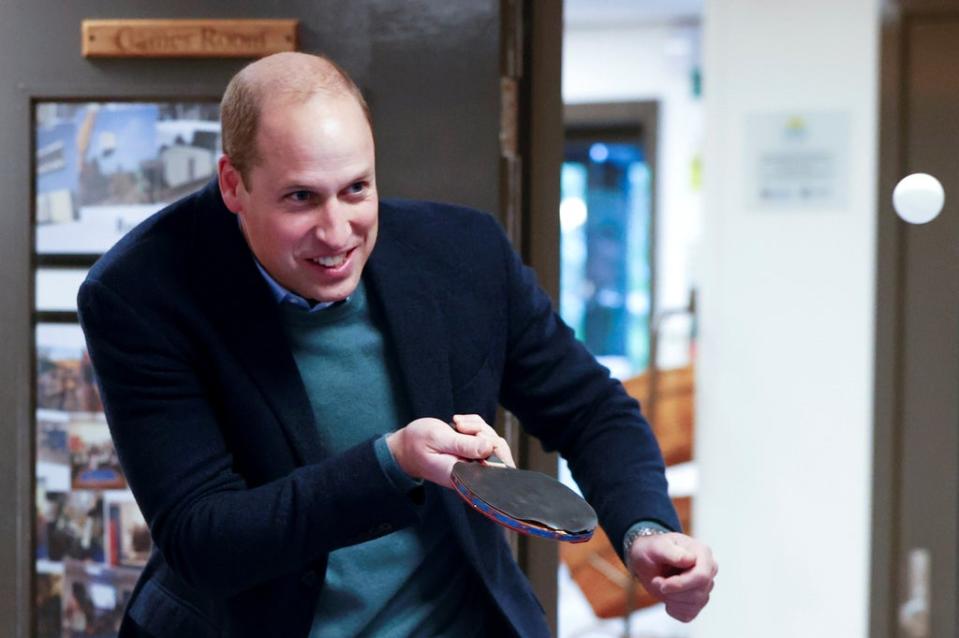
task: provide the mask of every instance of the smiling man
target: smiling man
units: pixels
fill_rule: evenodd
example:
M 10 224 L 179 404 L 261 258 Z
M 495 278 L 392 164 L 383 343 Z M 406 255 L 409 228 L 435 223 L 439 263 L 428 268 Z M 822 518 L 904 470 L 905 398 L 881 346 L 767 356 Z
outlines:
M 335 85 L 308 98 L 289 91 L 264 91 L 279 75 L 293 72 L 280 55 L 244 70 L 227 93 L 223 111 L 226 151 L 219 164 L 220 187 L 226 206 L 239 216 L 244 237 L 261 265 L 284 287 L 309 299 L 326 302 L 343 300 L 354 291 L 377 238 L 378 200 L 375 179 L 374 143 L 367 113 L 350 90 L 335 90 Z M 231 121 L 256 108 L 259 112 L 254 140 L 233 139 Z M 257 151 L 253 159 L 242 156 L 242 151 L 231 153 L 232 147 L 249 145 Z M 233 104 L 231 98 L 254 101 L 262 96 L 260 104 Z M 239 154 L 240 162 L 231 159 Z
M 637 406 L 577 342 L 489 215 L 436 203 L 379 201 L 371 120 L 362 96 L 348 76 L 325 58 L 288 52 L 252 63 L 231 80 L 221 104 L 224 148 L 217 179 L 136 228 L 96 264 L 80 291 L 79 309 L 112 433 L 132 490 L 149 524 L 156 548 L 127 606 L 121 636 L 548 636 L 541 608 L 515 563 L 501 529 L 462 503 L 449 487 L 452 464 L 495 454 L 512 464 L 509 448 L 490 426 L 499 403 L 513 411 L 546 448 L 560 450 L 630 568 L 676 618 L 691 620 L 707 602 L 717 567 L 707 547 L 682 533 L 668 497 L 659 450 Z

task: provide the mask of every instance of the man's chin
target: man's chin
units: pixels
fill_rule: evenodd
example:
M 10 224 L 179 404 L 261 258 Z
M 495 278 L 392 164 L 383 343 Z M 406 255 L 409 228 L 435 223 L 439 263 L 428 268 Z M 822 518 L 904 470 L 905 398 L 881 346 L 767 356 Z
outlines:
M 312 302 L 323 303 L 335 303 L 349 298 L 356 290 L 358 282 L 350 282 L 343 285 L 334 287 L 324 287 L 319 289 L 313 288 L 308 295 L 302 295 Z

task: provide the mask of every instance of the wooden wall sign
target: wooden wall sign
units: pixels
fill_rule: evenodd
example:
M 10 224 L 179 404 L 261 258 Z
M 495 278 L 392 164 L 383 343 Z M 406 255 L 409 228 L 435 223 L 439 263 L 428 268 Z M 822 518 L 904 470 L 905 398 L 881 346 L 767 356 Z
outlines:
M 259 57 L 278 52 L 296 50 L 297 44 L 296 31 L 298 20 L 290 19 L 202 19 L 146 19 L 94 20 L 82 21 L 82 52 L 84 57 Z

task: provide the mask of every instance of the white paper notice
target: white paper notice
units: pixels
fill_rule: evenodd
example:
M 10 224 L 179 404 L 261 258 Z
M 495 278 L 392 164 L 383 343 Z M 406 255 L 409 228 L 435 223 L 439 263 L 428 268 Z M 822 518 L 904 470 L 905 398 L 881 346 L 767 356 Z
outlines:
M 762 113 L 749 115 L 746 124 L 746 150 L 747 203 L 750 208 L 766 211 L 793 209 L 844 209 L 848 201 L 850 118 L 847 112 L 831 112 L 783 113 Z

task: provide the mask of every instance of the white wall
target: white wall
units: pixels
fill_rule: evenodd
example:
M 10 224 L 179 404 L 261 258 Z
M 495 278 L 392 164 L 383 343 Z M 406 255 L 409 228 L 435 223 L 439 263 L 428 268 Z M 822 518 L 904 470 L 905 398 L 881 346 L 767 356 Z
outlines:
M 568 23 L 564 34 L 562 99 L 568 104 L 598 102 L 654 100 L 660 103 L 656 184 L 657 192 L 657 251 L 656 292 L 659 309 L 686 306 L 690 285 L 689 259 L 691 244 L 699 237 L 701 196 L 691 185 L 692 162 L 702 151 L 702 101 L 692 95 L 691 71 L 699 62 L 700 28 L 698 24 L 642 23 L 622 24 Z M 684 364 L 687 352 L 684 327 L 675 323 L 668 326 L 681 337 L 662 344 L 660 363 L 668 367 Z
M 694 637 L 858 638 L 867 636 L 872 438 L 872 394 L 877 164 L 878 0 L 771 2 L 764 0 L 709 0 L 706 4 L 704 58 L 707 138 L 705 160 L 704 247 L 696 454 L 701 470 L 695 513 L 696 533 L 713 546 L 722 568 L 710 607 L 694 625 Z M 743 159 L 749 113 L 843 111 L 851 121 L 849 203 L 842 209 L 759 212 L 744 207 L 749 176 Z

